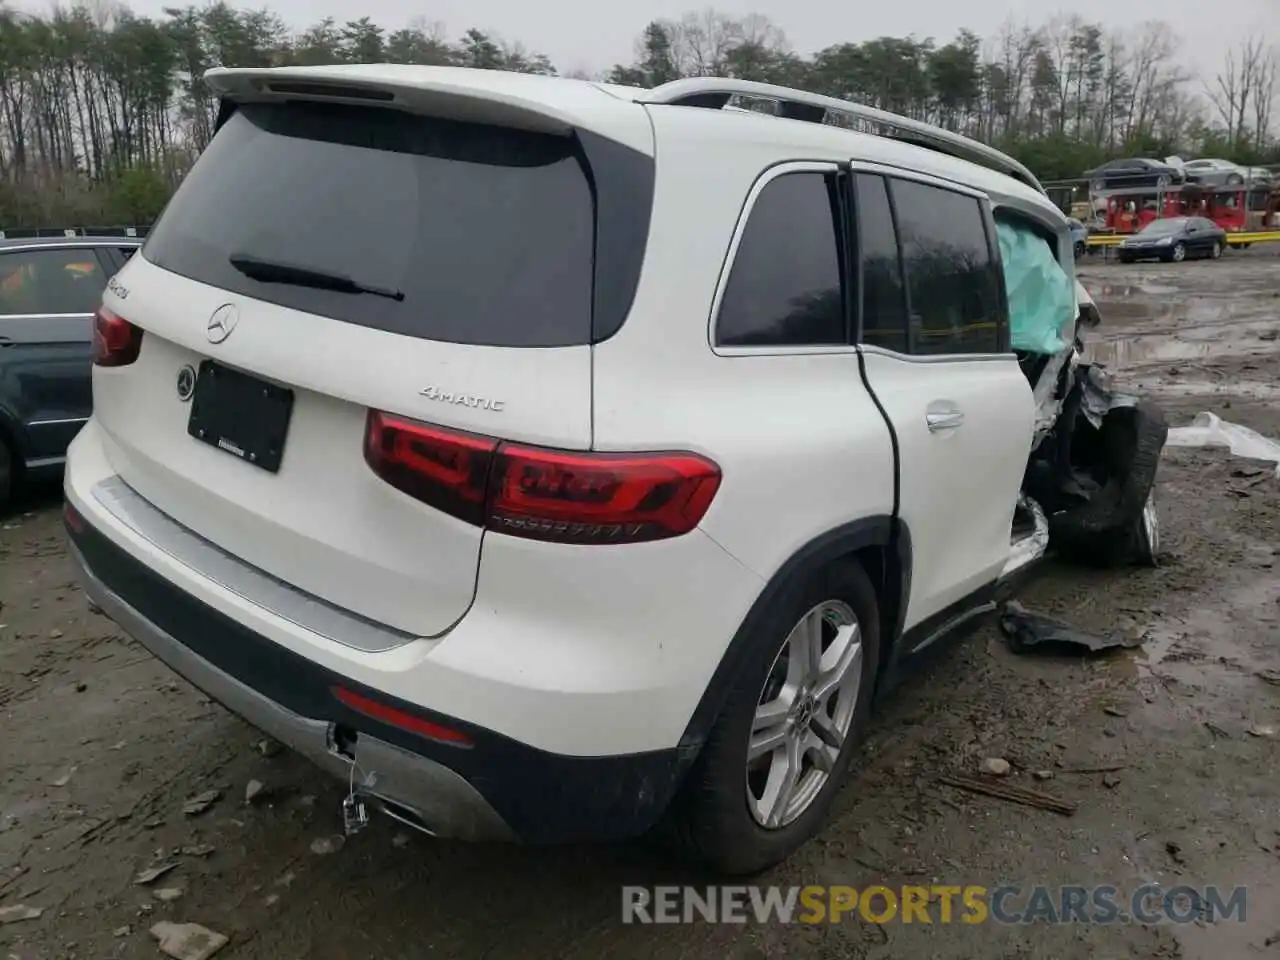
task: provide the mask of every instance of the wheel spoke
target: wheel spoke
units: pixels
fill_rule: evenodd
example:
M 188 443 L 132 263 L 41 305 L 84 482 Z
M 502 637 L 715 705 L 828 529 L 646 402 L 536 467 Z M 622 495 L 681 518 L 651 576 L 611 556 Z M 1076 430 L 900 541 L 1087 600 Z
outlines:
M 825 621 L 822 610 L 818 609 L 811 612 L 804 622 L 802 637 L 801 659 L 804 666 L 806 680 L 812 680 L 820 675 L 823 650 L 823 629 Z
M 838 754 L 844 742 L 844 735 L 838 728 L 834 719 L 824 712 L 818 712 L 811 721 L 811 730 L 820 744 L 830 748 Z
M 825 703 L 826 699 L 848 682 L 856 681 L 860 676 L 862 667 L 862 646 L 860 632 L 856 624 L 843 628 L 837 637 L 836 644 L 844 643 L 839 649 L 839 655 L 835 663 L 820 675 L 813 691 L 814 698 L 821 705 Z
M 816 678 L 820 669 L 822 650 L 822 634 L 823 618 L 821 608 L 815 608 L 793 629 L 788 639 L 787 684 L 794 688 L 802 687 Z
M 802 769 L 801 741 L 799 736 L 787 737 L 784 750 L 775 756 L 774 764 L 769 776 L 769 783 L 764 796 L 768 801 L 767 826 L 775 827 L 781 824 L 799 782 Z
M 766 704 L 757 707 L 748 749 L 748 762 L 752 762 L 765 754 L 773 752 L 785 744 L 787 734 L 786 721 L 792 697 L 785 687 L 783 694 Z
M 826 724 L 825 728 L 816 718 L 805 738 L 804 752 L 811 760 L 815 768 L 829 775 L 833 770 L 840 754 L 840 746 L 844 739 L 835 728 L 834 722 L 824 714 L 820 717 Z M 828 738 L 836 742 L 829 742 Z

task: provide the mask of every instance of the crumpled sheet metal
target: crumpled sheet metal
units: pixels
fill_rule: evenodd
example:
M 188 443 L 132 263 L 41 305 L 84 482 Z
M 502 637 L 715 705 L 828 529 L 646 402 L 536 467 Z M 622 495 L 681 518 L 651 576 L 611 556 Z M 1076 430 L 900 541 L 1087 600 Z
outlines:
M 1228 447 L 1233 455 L 1245 458 L 1266 461 L 1276 464 L 1275 475 L 1280 480 L 1280 443 L 1266 437 L 1247 427 L 1223 420 L 1211 412 L 1201 412 L 1196 415 L 1190 426 L 1169 429 L 1166 447 Z
M 1029 652 L 1033 648 L 1047 645 L 1072 646 L 1094 653 L 1120 648 L 1134 648 L 1141 645 L 1143 637 L 1110 633 L 1096 633 L 1083 630 L 1051 617 L 1031 612 L 1015 601 L 1009 601 L 1000 609 L 999 624 L 1001 631 L 1008 639 L 1010 648 L 1015 653 Z
M 1037 502 L 1025 494 L 1020 494 L 1018 504 L 1033 516 L 1034 532 L 1021 540 L 1012 547 L 1001 576 L 1007 578 L 1041 557 L 1047 552 L 1050 534 L 1048 521 L 1043 511 Z
M 1112 388 L 1110 376 L 1103 368 L 1092 364 L 1083 364 L 1078 366 L 1078 380 L 1082 395 L 1080 410 L 1095 429 L 1100 429 L 1103 419 L 1108 412 L 1114 409 L 1135 406 L 1139 399 L 1132 395 L 1115 392 Z

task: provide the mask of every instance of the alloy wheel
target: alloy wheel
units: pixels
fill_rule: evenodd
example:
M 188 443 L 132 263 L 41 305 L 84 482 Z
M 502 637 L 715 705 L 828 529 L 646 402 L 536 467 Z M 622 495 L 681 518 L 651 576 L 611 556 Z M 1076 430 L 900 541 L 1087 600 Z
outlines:
M 861 685 L 863 646 L 858 621 L 851 607 L 842 601 L 829 600 L 812 607 L 791 630 L 774 661 L 759 697 L 748 744 L 746 779 L 747 804 L 756 823 L 767 829 L 780 829 L 794 822 L 814 803 L 833 771 L 851 731 Z

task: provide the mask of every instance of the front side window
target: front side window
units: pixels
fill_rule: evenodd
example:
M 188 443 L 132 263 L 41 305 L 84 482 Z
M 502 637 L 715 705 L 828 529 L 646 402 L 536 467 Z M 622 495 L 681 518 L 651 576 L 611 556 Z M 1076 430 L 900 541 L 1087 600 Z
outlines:
M 61 314 L 91 314 L 97 309 L 106 281 L 105 274 L 93 248 L 52 248 L 0 252 L 0 315 Z
M 840 239 L 838 189 L 835 173 L 801 172 L 784 174 L 767 183 L 751 208 L 730 272 L 717 317 L 716 342 L 723 346 L 794 346 L 842 344 L 847 342 L 842 274 L 842 247 Z
M 891 191 L 908 295 L 910 352 L 923 355 L 1002 353 L 1001 327 L 1005 320 L 999 264 L 993 255 L 982 207 L 977 199 L 959 192 L 907 180 L 891 178 Z

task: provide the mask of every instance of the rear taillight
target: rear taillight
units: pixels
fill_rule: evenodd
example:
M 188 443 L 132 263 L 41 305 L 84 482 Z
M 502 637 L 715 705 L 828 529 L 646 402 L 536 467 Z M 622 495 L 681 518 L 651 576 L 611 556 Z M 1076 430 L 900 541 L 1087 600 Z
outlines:
M 375 473 L 397 489 L 466 522 L 498 532 L 531 539 L 584 544 L 630 543 L 674 537 L 689 532 L 702 520 L 718 489 L 722 475 L 715 463 L 691 453 L 577 453 L 506 443 L 499 440 L 447 430 L 371 410 L 367 424 L 364 456 Z
M 104 306 L 97 311 L 94 321 L 92 358 L 95 366 L 116 367 L 131 364 L 138 359 L 144 331 Z

